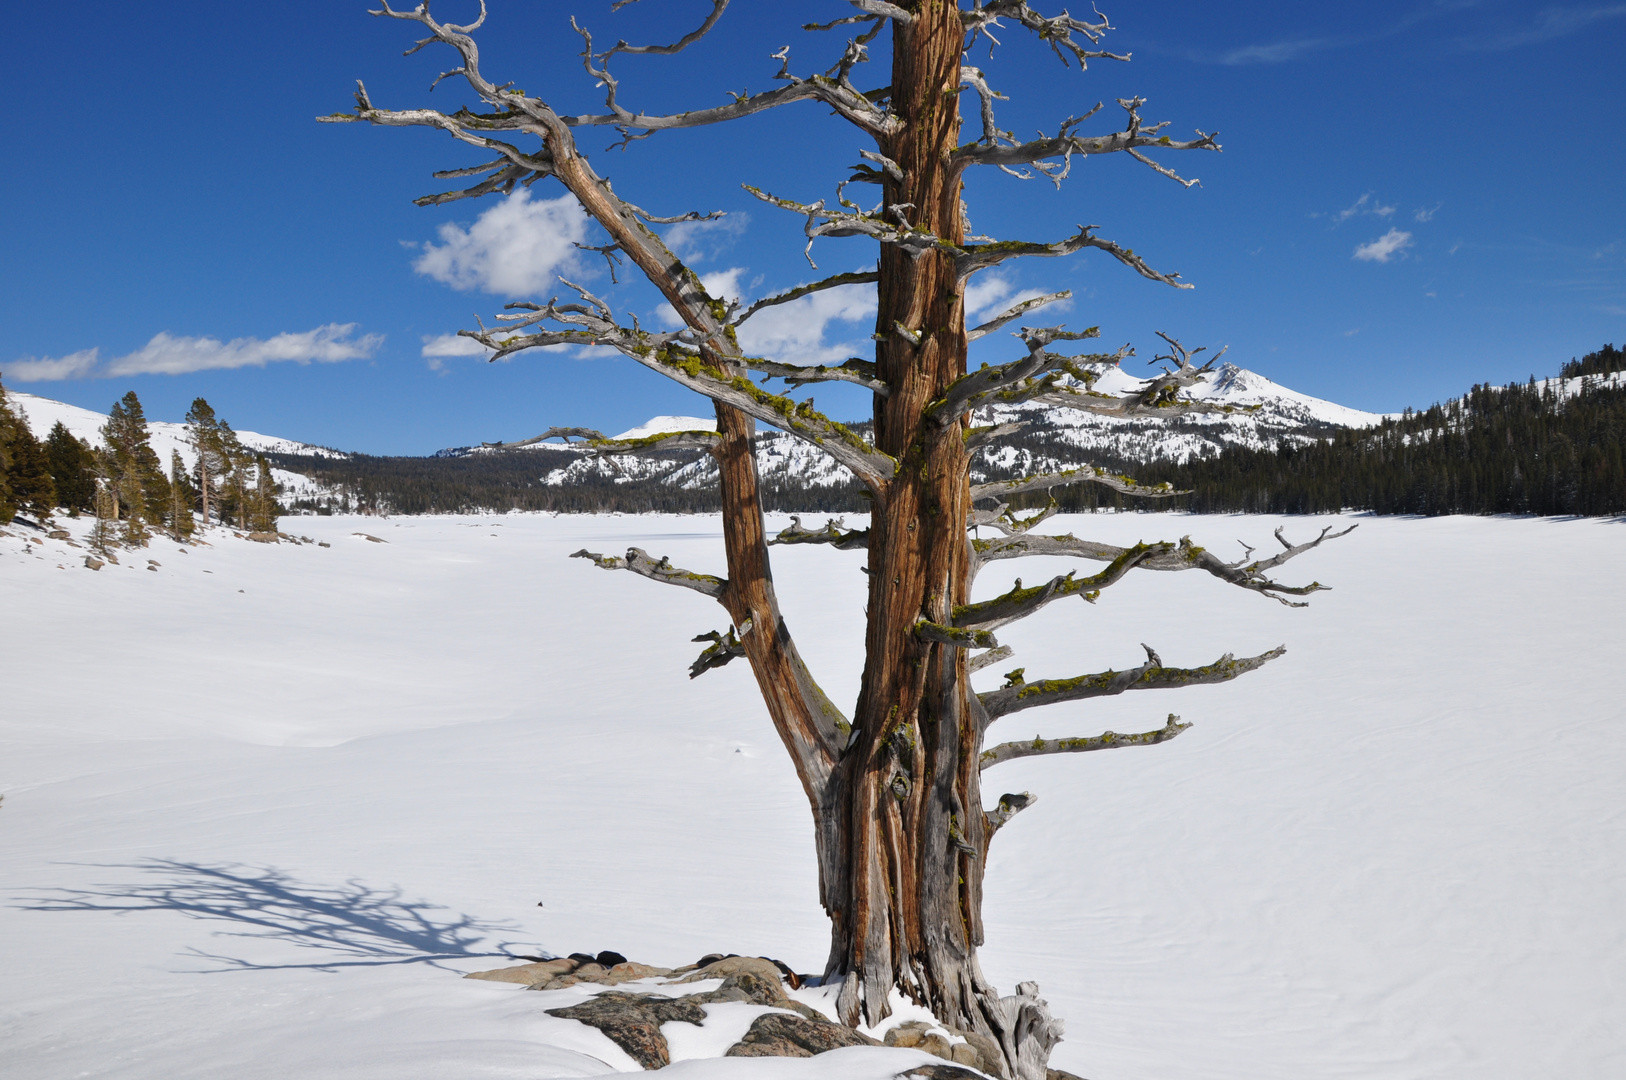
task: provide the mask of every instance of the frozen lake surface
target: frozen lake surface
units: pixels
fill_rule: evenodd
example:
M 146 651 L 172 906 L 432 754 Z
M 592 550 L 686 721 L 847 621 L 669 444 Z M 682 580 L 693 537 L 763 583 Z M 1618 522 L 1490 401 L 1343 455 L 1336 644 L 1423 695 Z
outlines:
M 515 953 L 612 950 L 671 967 L 713 951 L 770 955 L 815 972 L 828 951 L 805 802 L 743 662 L 689 681 L 695 634 L 726 625 L 709 599 L 565 557 L 638 545 L 692 570 L 723 571 L 716 517 L 285 518 L 284 527 L 332 545 L 268 546 L 225 538 L 185 553 L 165 539 L 93 574 L 66 544 L 0 536 L 0 943 L 0 1072 L 10 1080 L 371 1078 L 409 1080 L 566 1077 L 629 1067 L 599 1032 L 542 1014 L 542 994 L 457 978 Z M 1286 657 L 1235 683 L 1028 711 L 1000 721 L 998 739 L 1151 730 L 1172 710 L 1196 726 L 1167 745 L 1007 763 L 984 776 L 987 792 L 1032 790 L 1040 801 L 998 836 L 989 863 L 983 969 L 1002 991 L 1033 978 L 1069 1030 L 1051 1063 L 1095 1080 L 1457 1080 L 1626 1077 L 1626 525 L 1596 521 L 1361 518 L 1357 532 L 1282 567 L 1280 578 L 1334 585 L 1298 612 L 1200 575 L 1137 573 L 1090 606 L 1061 602 L 999 634 L 1018 654 L 977 677 L 987 687 L 1017 665 L 1032 679 L 1137 665 L 1144 640 L 1177 666 L 1288 644 Z M 797 642 L 827 691 L 845 708 L 857 693 L 863 553 L 777 548 L 776 583 Z M 1121 543 L 1190 536 L 1223 555 L 1243 540 L 1267 552 L 1280 518 L 1108 515 L 1063 519 L 1055 530 Z M 908 1050 L 859 1050 L 807 1061 L 685 1061 L 673 1077 L 886 1077 L 918 1059 Z M 983 594 L 1057 570 L 1000 563 L 984 572 Z M 1290 539 L 1303 540 L 1333 519 L 1285 519 Z

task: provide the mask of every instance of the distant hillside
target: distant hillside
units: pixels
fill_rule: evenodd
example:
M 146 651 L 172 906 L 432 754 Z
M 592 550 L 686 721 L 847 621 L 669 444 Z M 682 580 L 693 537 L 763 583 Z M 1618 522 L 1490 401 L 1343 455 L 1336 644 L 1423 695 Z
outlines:
M 669 451 L 605 458 L 552 442 L 521 448 L 458 447 L 442 450 L 432 458 L 379 458 L 356 455 L 331 460 L 283 454 L 273 456 L 279 467 L 308 474 L 333 493 L 294 505 L 419 513 L 514 509 L 559 511 L 692 512 L 717 510 L 715 462 L 699 451 Z M 1351 425 L 1370 426 L 1384 418 L 1300 394 L 1237 366 L 1225 363 L 1189 393 L 1195 398 L 1235 410 L 1169 420 L 1111 418 L 1045 406 L 998 406 L 979 411 L 978 423 L 1027 423 L 1027 429 L 980 453 L 972 466 L 975 481 L 997 480 L 1029 472 L 1069 469 L 1086 463 L 1138 473 L 1148 462 L 1179 461 L 1231 447 L 1271 448 L 1284 441 L 1306 445 Z M 814 447 L 783 432 L 765 431 L 758 436 L 758 464 L 765 506 L 771 510 L 849 512 L 866 509 L 853 476 Z M 710 418 L 659 417 L 616 437 L 636 438 L 658 431 L 711 429 Z M 1124 394 L 1140 386 L 1142 379 L 1114 368 L 1096 385 L 1105 393 Z M 871 425 L 859 421 L 849 426 L 866 437 Z M 1093 500 L 1093 492 L 1070 496 Z
M 1626 354 L 1610 345 L 1565 366 L 1558 378 L 1504 386 L 1474 386 L 1464 398 L 1387 419 L 1371 430 L 1345 430 L 1311 444 L 1286 443 L 1271 449 L 1232 448 L 1182 466 L 1158 465 L 1139 471 L 1141 480 L 1169 482 L 1194 491 L 1156 508 L 1267 513 L 1314 513 L 1364 509 L 1383 514 L 1454 514 L 1612 515 L 1626 513 L 1626 472 L 1622 451 L 1626 440 Z

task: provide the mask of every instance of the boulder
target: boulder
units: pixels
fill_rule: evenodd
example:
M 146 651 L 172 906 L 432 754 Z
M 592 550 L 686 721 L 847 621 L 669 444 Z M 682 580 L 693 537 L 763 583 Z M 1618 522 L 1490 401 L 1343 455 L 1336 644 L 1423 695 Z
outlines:
M 740 1057 L 808 1057 L 845 1046 L 879 1045 L 876 1041 L 848 1027 L 825 1020 L 816 1020 L 779 1013 L 768 1013 L 757 1018 L 743 1038 L 727 1050 L 725 1056 Z
M 679 1021 L 702 1025 L 707 1015 L 700 1004 L 688 998 L 675 999 L 661 996 L 608 991 L 578 1005 L 547 1010 L 549 1015 L 576 1020 L 599 1029 L 645 1069 L 659 1069 L 671 1063 L 669 1049 L 660 1028 L 663 1023 Z
M 55 540 L 67 540 L 71 538 L 71 534 L 67 531 L 62 529 L 52 529 L 47 534 L 49 538 Z
M 575 961 L 563 958 L 510 967 L 470 973 L 463 977 L 473 979 L 530 985 L 547 982 L 574 970 L 577 966 Z
M 775 985 L 781 984 L 781 972 L 773 962 L 759 957 L 734 956 L 720 959 L 704 965 L 675 981 L 681 983 L 687 983 L 711 979 L 724 978 L 748 972 Z
M 246 539 L 256 542 L 265 543 L 280 543 L 280 538 L 278 533 L 273 531 L 255 531 L 247 534 Z
M 627 957 L 614 951 L 606 950 L 599 953 L 594 959 L 601 965 L 607 968 L 612 968 L 620 964 L 628 963 Z
M 87 555 L 84 560 L 84 564 L 88 570 L 100 570 L 104 564 L 103 561 L 92 556 Z
M 897 1075 L 896 1080 L 984 1080 L 984 1076 L 959 1065 L 945 1063 L 941 1064 L 929 1063 L 913 1067 Z

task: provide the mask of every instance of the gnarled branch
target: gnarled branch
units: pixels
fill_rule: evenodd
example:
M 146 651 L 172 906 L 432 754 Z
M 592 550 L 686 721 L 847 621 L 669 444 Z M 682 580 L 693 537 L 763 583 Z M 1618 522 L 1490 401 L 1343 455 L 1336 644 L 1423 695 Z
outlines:
M 995 765 L 1019 758 L 1047 754 L 1076 753 L 1131 746 L 1153 745 L 1174 738 L 1192 725 L 1180 721 L 1179 717 L 1171 713 L 1164 728 L 1136 734 L 1121 734 L 1109 731 L 1095 737 L 1050 739 L 1038 737 L 1028 741 L 1003 743 L 982 752 L 980 756 L 980 769 L 985 770 Z M 1002 824 L 1009 819 L 1008 814 L 998 822 Z M 1003 811 L 1006 796 L 1002 798 L 1000 807 Z
M 641 548 L 630 547 L 624 557 L 607 556 L 582 549 L 572 554 L 572 558 L 588 558 L 601 569 L 612 570 L 623 569 L 656 581 L 688 588 L 716 599 L 721 597 L 728 584 L 726 579 L 685 570 L 673 566 L 667 557 L 653 558 Z
M 839 550 L 867 549 L 870 534 L 868 530 L 844 530 L 842 519 L 829 519 L 822 529 L 806 529 L 799 515 L 791 515 L 792 524 L 767 541 L 769 545 L 814 544 L 828 544 Z
M 1018 813 L 1034 804 L 1038 797 L 1030 792 L 1002 794 L 994 810 L 985 812 L 986 833 L 990 836 L 1007 823 Z
M 1074 469 L 972 485 L 971 496 L 974 501 L 986 498 L 997 498 L 1032 491 L 1045 490 L 1083 483 L 1097 484 L 1125 494 L 1153 498 L 1160 498 L 1189 493 L 1177 490 L 1166 482 L 1154 485 L 1140 485 L 1134 478 L 1124 474 L 1114 474 L 1103 468 L 1087 465 Z
M 1164 667 L 1154 651 L 1144 646 L 1149 656 L 1146 664 L 1123 671 L 1108 671 L 1065 679 L 1020 682 L 978 695 L 991 723 L 1004 715 L 1034 707 L 1120 694 L 1130 690 L 1161 689 L 1226 682 L 1254 670 L 1284 654 L 1285 645 L 1250 658 L 1237 659 L 1229 652 L 1210 665 L 1189 669 Z
M 1010 592 L 990 600 L 956 607 L 953 611 L 953 626 L 962 628 L 990 630 L 1029 616 L 1055 600 L 1077 595 L 1092 603 L 1103 589 L 1118 581 L 1131 569 L 1155 555 L 1166 553 L 1170 544 L 1138 544 L 1126 550 L 1099 574 L 1079 580 L 1073 572 L 1055 577 L 1043 585 L 1024 589 L 1019 578 Z
M 1304 607 L 1306 603 L 1289 601 L 1286 596 L 1303 596 L 1330 588 L 1315 582 L 1302 586 L 1287 586 L 1267 578 L 1264 573 L 1330 539 L 1336 539 L 1351 533 L 1357 526 L 1333 533 L 1331 526 L 1325 527 L 1316 539 L 1297 545 L 1291 544 L 1283 534 L 1285 527 L 1279 527 L 1274 534 L 1286 549 L 1269 559 L 1252 561 L 1245 555 L 1244 559 L 1228 563 L 1204 548 L 1193 544 L 1189 536 L 1182 538 L 1178 545 L 1162 545 L 1169 550 L 1139 563 L 1141 569 L 1167 571 L 1201 570 L 1238 587 L 1259 593 L 1291 607 Z M 1029 556 L 1075 556 L 1100 561 L 1114 561 L 1130 548 L 1080 539 L 1070 534 L 1058 536 L 1030 533 L 987 540 L 973 539 L 972 552 L 980 563 Z M 1244 545 L 1249 556 L 1253 551 Z
M 746 649 L 737 637 L 733 627 L 729 627 L 725 633 L 713 631 L 699 635 L 692 639 L 695 642 L 709 641 L 713 643 L 703 651 L 690 666 L 689 673 L 691 680 L 709 670 L 725 666 L 734 658 L 746 655 Z
M 1070 298 L 1073 292 L 1069 289 L 1024 300 L 995 317 L 966 332 L 967 342 L 977 340 L 1031 311 L 1055 302 Z

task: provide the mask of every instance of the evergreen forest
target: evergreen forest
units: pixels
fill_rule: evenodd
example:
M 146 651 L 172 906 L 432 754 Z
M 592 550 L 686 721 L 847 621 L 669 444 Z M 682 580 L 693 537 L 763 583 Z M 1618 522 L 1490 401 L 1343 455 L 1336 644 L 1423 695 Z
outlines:
M 0 524 L 9 523 L 22 512 L 44 527 L 58 511 L 74 518 L 89 512 L 97 519 L 92 539 L 97 547 L 142 545 L 155 531 L 184 542 L 202 521 L 254 532 L 275 532 L 281 508 L 270 461 L 244 447 L 228 423 L 218 418 L 205 399 L 196 398 L 186 418 L 186 432 L 196 460 L 190 466 L 173 449 L 166 464 L 153 448 L 144 409 L 133 390 L 114 403 L 100 432 L 104 445 L 94 447 L 57 422 L 41 442 L 11 407 L 0 384 Z
M 1604 516 L 1626 513 L 1626 377 L 1626 352 L 1609 345 L 1563 366 L 1558 380 L 1501 386 L 1475 385 L 1465 396 L 1387 421 L 1374 428 L 1344 430 L 1305 446 L 1282 445 L 1273 450 L 1232 449 L 1185 465 L 1160 464 L 1136 470 L 1141 482 L 1167 482 L 1191 492 L 1146 508 L 1218 512 L 1302 514 L 1357 510 L 1389 515 L 1496 514 Z

